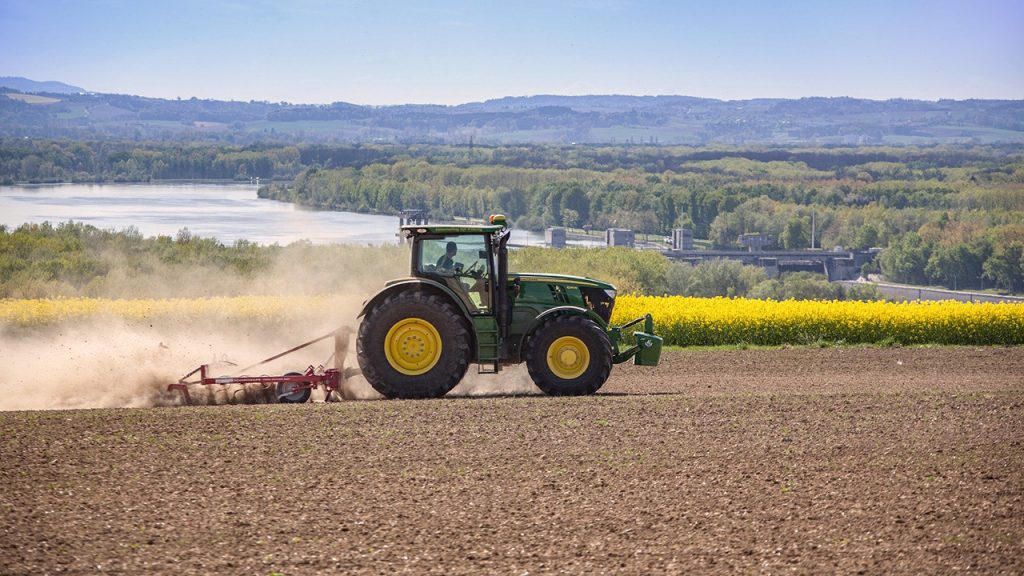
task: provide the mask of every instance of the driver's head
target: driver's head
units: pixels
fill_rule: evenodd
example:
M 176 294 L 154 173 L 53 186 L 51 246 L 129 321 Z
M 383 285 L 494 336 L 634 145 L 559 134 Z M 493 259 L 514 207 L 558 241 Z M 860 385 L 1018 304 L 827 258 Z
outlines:
M 457 252 L 457 244 L 453 241 L 449 241 L 446 246 L 446 253 L 448 257 L 454 256 Z

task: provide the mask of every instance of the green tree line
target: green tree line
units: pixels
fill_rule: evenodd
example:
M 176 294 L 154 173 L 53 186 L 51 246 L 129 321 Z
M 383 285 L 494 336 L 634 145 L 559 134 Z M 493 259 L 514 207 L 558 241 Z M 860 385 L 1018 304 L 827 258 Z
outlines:
M 902 282 L 942 284 L 951 288 L 993 288 L 1023 291 L 1017 243 L 1024 241 L 1024 149 L 1018 146 L 953 146 L 886 148 L 723 148 L 624 146 L 586 146 L 286 145 L 267 144 L 242 147 L 212 144 L 176 145 L 166 143 L 88 142 L 0 139 L 0 177 L 5 182 L 40 181 L 141 181 L 166 178 L 220 178 L 276 180 L 260 189 L 260 196 L 328 209 L 391 214 L 405 208 L 428 208 L 434 219 L 481 218 L 499 210 L 511 218 L 516 227 L 538 230 L 548 226 L 602 229 L 615 226 L 665 236 L 675 227 L 687 227 L 719 249 L 738 247 L 738 237 L 750 233 L 769 234 L 771 248 L 885 247 L 877 266 L 889 279 Z
M 221 145 L 178 145 L 156 144 L 140 145 L 136 143 L 21 140 L 0 140 L 0 182 L 5 184 L 24 183 L 91 182 L 145 182 L 157 179 L 223 179 L 246 180 L 255 177 L 266 178 L 295 176 L 301 168 L 299 149 L 293 146 L 275 147 L 256 146 L 248 147 L 233 147 Z

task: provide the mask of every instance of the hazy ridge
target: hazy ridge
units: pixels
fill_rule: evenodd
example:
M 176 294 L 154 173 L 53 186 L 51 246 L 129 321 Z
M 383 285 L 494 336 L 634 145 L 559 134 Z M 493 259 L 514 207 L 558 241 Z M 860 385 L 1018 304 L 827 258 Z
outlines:
M 38 81 L 32 80 L 22 77 L 11 77 L 5 76 L 0 78 L 0 87 L 8 88 L 22 92 L 31 93 L 52 93 L 61 94 L 78 93 L 87 92 L 83 88 L 56 81 Z
M 21 79 L 0 78 L 0 85 L 12 89 L 0 97 L 0 136 L 98 139 L 127 137 L 161 140 L 210 140 L 243 143 L 260 141 L 368 143 L 372 142 L 466 144 L 544 143 L 548 144 L 831 145 L 903 145 L 1024 143 L 1024 100 L 873 100 L 850 98 L 755 99 L 730 101 L 682 96 L 587 95 L 583 96 L 540 95 L 502 98 L 453 106 L 421 104 L 366 106 L 341 102 L 319 105 L 302 105 L 283 102 L 152 98 L 129 95 L 91 93 L 59 82 L 38 83 Z

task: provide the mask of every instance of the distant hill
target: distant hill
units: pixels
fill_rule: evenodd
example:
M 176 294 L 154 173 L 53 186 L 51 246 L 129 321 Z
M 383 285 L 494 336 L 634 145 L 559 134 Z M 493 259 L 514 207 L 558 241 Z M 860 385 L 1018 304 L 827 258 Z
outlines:
M 883 101 L 849 98 L 757 99 L 732 101 L 671 95 L 663 96 L 600 95 L 574 96 L 542 95 L 503 98 L 454 106 L 428 105 L 363 106 L 342 102 L 320 105 L 299 105 L 261 101 L 173 100 L 124 95 L 88 93 L 66 84 L 30 82 L 32 91 L 55 84 L 67 91 L 45 90 L 46 96 L 16 94 L 0 97 L 0 136 L 85 139 L 124 138 L 158 140 L 214 140 L 243 144 L 263 141 L 367 143 L 514 144 L 723 145 L 758 145 L 813 146 L 846 145 L 1024 144 L 1024 100 L 953 100 L 925 101 L 897 99 Z M 28 92 L 28 85 L 10 87 Z
M 27 93 L 37 93 L 41 92 L 57 94 L 74 94 L 86 92 L 86 90 L 82 88 L 55 81 L 46 81 L 40 82 L 21 77 L 0 77 L 0 87 L 4 87 Z

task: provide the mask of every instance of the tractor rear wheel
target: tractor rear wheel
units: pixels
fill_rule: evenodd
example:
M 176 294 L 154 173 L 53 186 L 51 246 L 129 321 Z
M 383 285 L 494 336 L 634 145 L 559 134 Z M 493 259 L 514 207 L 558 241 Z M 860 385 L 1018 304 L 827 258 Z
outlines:
M 601 327 L 591 320 L 581 316 L 558 316 L 547 321 L 536 330 L 527 345 L 526 356 L 527 368 L 535 384 L 546 394 L 556 396 L 593 395 L 604 383 L 610 374 L 612 363 L 612 352 L 610 342 Z
M 442 396 L 458 384 L 467 370 L 471 357 L 469 328 L 463 316 L 454 305 L 441 296 L 421 291 L 404 291 L 387 297 L 365 315 L 360 325 L 357 342 L 357 358 L 364 376 L 375 390 L 389 398 L 430 398 Z

